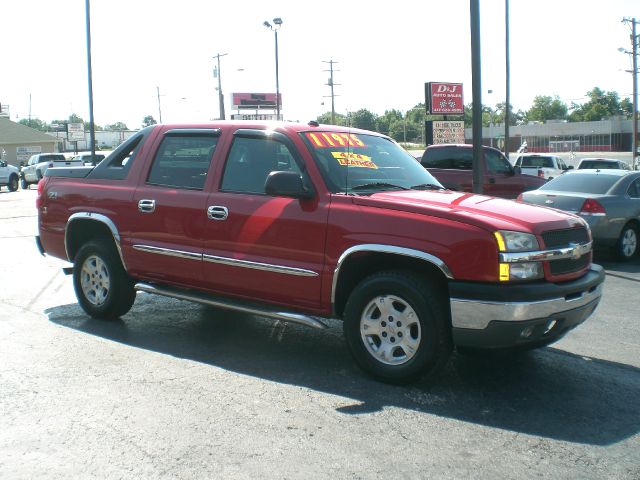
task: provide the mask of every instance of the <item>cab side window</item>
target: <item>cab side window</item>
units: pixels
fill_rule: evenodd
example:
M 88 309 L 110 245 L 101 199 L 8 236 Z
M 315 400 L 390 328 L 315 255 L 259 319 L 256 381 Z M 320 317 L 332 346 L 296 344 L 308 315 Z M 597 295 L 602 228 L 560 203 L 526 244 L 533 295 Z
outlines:
M 485 156 L 488 171 L 492 173 L 497 173 L 506 174 L 512 172 L 511 166 L 507 160 L 499 153 L 495 151 L 491 150 L 485 150 L 484 154 Z
M 634 182 L 633 181 L 629 187 L 628 192 L 629 197 L 634 198 L 640 198 L 640 177 L 638 180 L 637 178 Z
M 301 175 L 301 170 L 289 148 L 279 141 L 268 138 L 236 137 L 231 147 L 225 167 L 220 188 L 223 191 L 242 193 L 265 194 L 265 183 L 269 174 L 274 171 L 293 171 Z
M 155 157 L 147 180 L 148 184 L 177 188 L 199 190 L 203 189 L 213 154 L 218 140 L 218 136 L 178 135 L 168 135 L 162 140 Z

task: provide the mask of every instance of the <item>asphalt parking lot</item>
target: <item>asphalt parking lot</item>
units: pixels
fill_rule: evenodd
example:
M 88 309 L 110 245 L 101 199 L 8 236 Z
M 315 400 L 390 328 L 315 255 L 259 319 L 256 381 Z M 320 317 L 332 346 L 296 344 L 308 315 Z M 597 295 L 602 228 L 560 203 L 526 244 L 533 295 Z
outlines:
M 579 479 L 640 479 L 640 258 L 623 265 L 604 257 L 597 259 L 608 270 L 603 301 L 593 317 L 555 345 L 519 357 L 454 355 L 441 378 L 404 387 L 384 385 L 365 377 L 350 359 L 339 322 L 320 332 L 297 326 L 140 293 L 131 312 L 115 323 L 90 320 L 76 304 L 71 279 L 62 273 L 60 260 L 39 256 L 32 237 L 36 234 L 35 190 L 9 193 L 3 188 L 0 199 L 0 479 L 119 478 L 201 479 L 206 478 L 298 478 Z

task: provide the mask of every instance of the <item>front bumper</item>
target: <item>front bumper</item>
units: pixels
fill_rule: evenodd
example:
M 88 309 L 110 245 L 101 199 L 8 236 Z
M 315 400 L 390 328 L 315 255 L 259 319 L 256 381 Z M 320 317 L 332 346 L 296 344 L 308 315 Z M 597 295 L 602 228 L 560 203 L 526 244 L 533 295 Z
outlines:
M 582 277 L 571 282 L 503 285 L 499 284 L 480 284 L 469 282 L 449 282 L 453 340 L 456 345 L 479 348 L 504 348 L 533 343 L 548 344 L 560 338 L 567 332 L 587 319 L 593 312 L 601 300 L 604 278 L 604 269 L 598 265 L 592 265 L 591 269 Z

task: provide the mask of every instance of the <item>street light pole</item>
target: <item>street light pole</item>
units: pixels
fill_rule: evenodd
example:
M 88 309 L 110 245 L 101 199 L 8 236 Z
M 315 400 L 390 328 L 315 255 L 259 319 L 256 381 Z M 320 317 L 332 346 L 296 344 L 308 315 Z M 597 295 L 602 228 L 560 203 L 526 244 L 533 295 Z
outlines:
M 278 44 L 278 32 L 283 22 L 280 17 L 275 17 L 277 18 L 273 18 L 273 26 L 269 21 L 264 21 L 263 25 L 273 31 L 275 35 L 275 61 L 276 83 L 276 106 L 277 120 L 280 120 L 280 112 L 281 104 L 280 100 L 279 79 L 279 67 Z
M 227 55 L 227 53 L 221 54 L 218 54 L 212 58 L 217 58 L 217 70 L 218 86 L 219 108 L 219 120 L 225 120 L 224 97 L 221 86 L 221 76 L 220 57 Z M 214 69 L 214 75 L 216 72 Z

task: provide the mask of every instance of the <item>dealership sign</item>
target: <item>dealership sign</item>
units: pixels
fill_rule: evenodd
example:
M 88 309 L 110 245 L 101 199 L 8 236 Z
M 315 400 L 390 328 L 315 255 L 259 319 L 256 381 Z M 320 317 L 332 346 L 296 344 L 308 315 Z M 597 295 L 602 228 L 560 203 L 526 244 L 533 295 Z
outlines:
M 83 141 L 85 138 L 84 123 L 68 123 L 67 125 L 68 141 Z
M 277 109 L 277 97 L 276 93 L 232 93 L 232 104 L 233 108 L 238 110 L 243 109 Z M 282 96 L 280 93 L 280 106 L 282 103 Z
M 435 115 L 460 115 L 464 114 L 463 92 L 463 83 L 457 83 L 433 82 L 429 82 L 425 84 L 425 97 L 427 108 L 427 113 Z
M 433 144 L 445 144 L 450 143 L 461 144 L 465 144 L 464 127 L 464 121 L 433 121 Z

